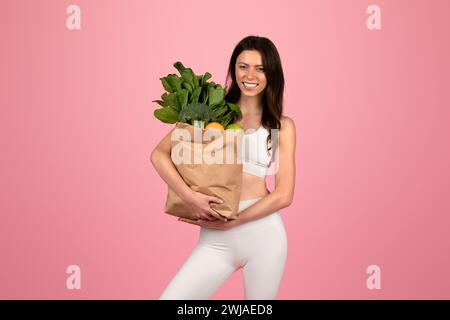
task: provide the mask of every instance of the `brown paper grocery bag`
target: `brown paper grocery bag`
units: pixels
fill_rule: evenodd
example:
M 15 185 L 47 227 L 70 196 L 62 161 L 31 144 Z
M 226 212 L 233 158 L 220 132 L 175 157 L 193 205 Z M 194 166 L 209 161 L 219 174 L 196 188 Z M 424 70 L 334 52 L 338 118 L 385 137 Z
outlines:
M 176 127 L 172 135 L 172 144 L 171 155 L 174 165 L 186 184 L 193 190 L 204 194 L 217 197 L 223 200 L 223 204 L 210 203 L 212 209 L 228 219 L 236 219 L 238 215 L 242 178 L 242 161 L 241 150 L 243 131 L 225 131 L 201 129 L 187 123 L 177 122 Z M 187 209 L 179 196 L 169 186 L 165 208 L 165 213 L 180 217 L 194 219 L 194 214 Z

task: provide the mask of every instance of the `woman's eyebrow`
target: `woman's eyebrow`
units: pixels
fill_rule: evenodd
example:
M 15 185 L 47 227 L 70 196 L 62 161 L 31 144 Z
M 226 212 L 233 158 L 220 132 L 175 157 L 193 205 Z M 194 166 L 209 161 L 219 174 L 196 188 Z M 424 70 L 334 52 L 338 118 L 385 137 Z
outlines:
M 243 62 L 239 62 L 240 64 L 249 65 L 247 63 Z M 258 65 L 254 65 L 257 66 L 264 66 L 260 64 Z

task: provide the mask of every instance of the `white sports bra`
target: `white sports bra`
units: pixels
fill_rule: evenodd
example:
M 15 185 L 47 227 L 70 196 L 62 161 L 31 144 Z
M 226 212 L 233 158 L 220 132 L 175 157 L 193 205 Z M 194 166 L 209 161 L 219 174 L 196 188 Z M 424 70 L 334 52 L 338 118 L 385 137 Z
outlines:
M 272 156 L 272 149 L 267 152 L 267 138 L 269 134 L 269 131 L 261 125 L 257 130 L 251 129 L 247 129 L 251 133 L 244 134 L 243 139 L 242 148 L 242 152 L 243 172 L 245 172 L 257 176 L 261 178 L 265 178 L 268 168 L 269 168 Z

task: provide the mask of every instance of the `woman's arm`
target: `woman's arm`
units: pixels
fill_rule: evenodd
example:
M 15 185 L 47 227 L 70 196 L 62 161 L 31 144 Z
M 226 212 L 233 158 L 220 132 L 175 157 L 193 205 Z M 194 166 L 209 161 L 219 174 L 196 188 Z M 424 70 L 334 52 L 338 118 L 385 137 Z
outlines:
M 295 158 L 296 136 L 296 131 L 294 121 L 288 117 L 283 117 L 281 120 L 281 128 L 279 132 L 279 157 L 278 170 L 276 174 L 276 183 L 275 190 L 244 210 L 240 212 L 238 221 L 242 224 L 254 220 L 261 218 L 291 204 L 293 200 L 295 185 Z
M 171 159 L 171 136 L 176 127 L 174 127 L 161 141 L 155 148 L 152 152 L 150 158 L 151 162 L 158 173 L 161 177 L 173 190 L 183 201 L 186 201 L 194 192 L 184 181 L 178 172 Z

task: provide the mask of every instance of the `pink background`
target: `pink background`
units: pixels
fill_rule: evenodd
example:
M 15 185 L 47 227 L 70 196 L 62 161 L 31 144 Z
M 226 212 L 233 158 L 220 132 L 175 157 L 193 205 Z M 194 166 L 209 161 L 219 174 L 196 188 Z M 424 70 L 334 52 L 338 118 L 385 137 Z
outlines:
M 163 213 L 167 187 L 148 161 L 150 152 L 171 127 L 153 118 L 154 102 L 163 92 L 159 78 L 177 71 L 171 66 L 178 59 L 198 73 L 211 72 L 215 81 L 223 85 L 231 52 L 239 40 L 248 35 L 268 36 L 279 49 L 285 73 L 285 114 L 296 120 L 297 134 L 295 203 L 281 210 L 289 240 L 288 260 L 278 299 L 413 299 L 450 298 L 449 138 L 450 2 L 446 0 L 244 1 L 99 1 L 10 0 L 1 2 L 0 143 L 0 198 L 0 299 L 156 299 L 196 245 L 198 229 Z M 214 295 L 213 299 L 243 299 L 242 277 L 239 271 Z M 82 290 L 66 289 L 66 267 L 73 264 L 81 267 Z M 368 30 L 366 8 L 373 3 L 381 7 L 382 30 Z M 72 3 L 81 7 L 81 30 L 66 29 L 67 7 Z M 381 267 L 381 290 L 368 290 L 366 268 L 373 264 Z

